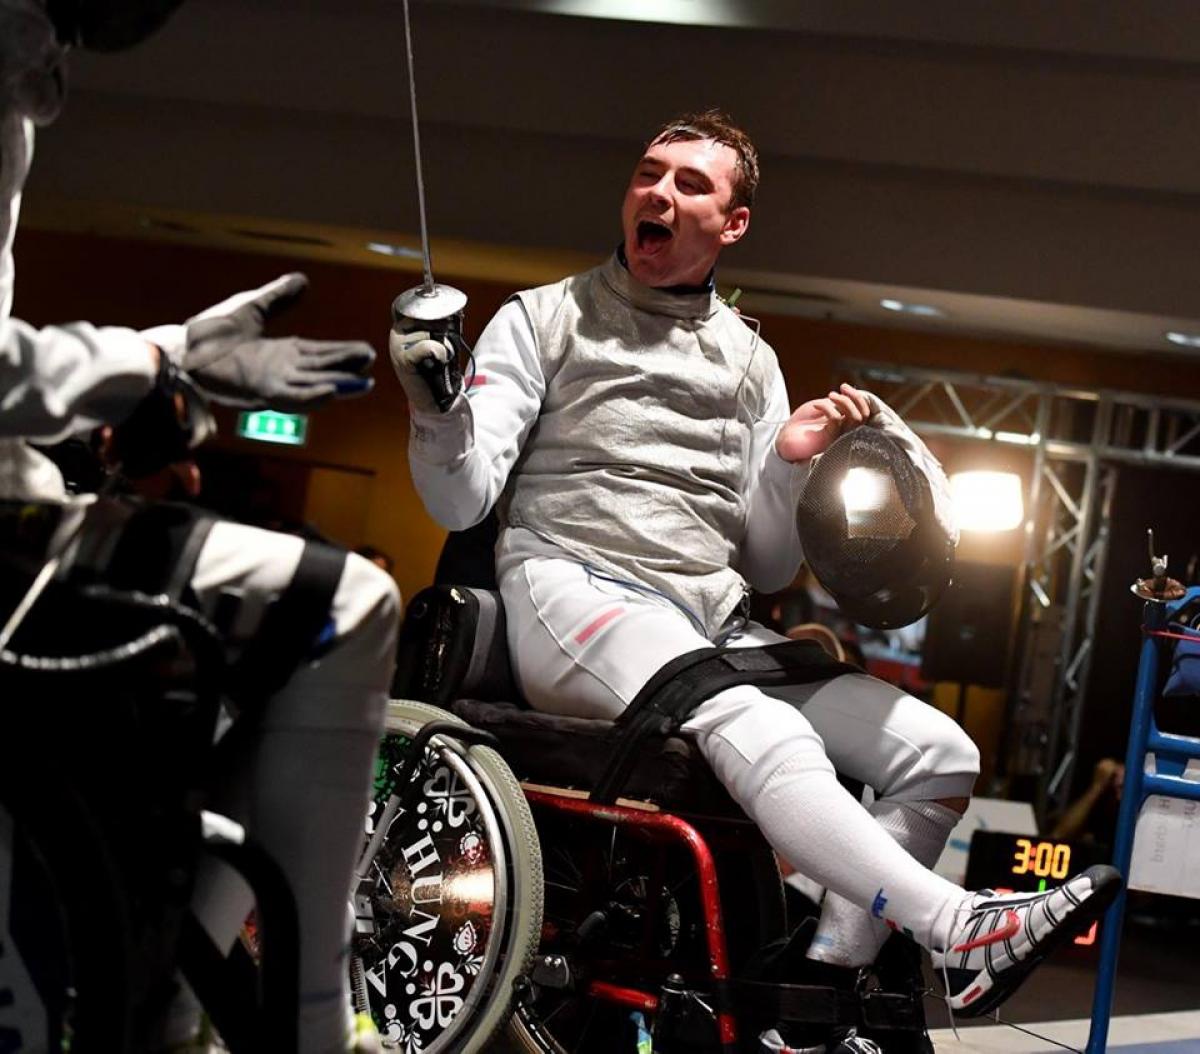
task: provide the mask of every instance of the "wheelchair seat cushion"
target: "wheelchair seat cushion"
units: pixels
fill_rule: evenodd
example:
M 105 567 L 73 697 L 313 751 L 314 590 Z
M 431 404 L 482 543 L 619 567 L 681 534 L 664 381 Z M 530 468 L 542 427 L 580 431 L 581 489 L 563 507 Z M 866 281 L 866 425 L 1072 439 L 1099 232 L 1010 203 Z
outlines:
M 613 750 L 612 723 L 606 720 L 578 718 L 535 711 L 509 703 L 461 699 L 447 704 L 447 709 L 471 725 L 494 734 L 500 742 L 502 755 L 521 781 L 589 791 L 599 782 L 607 767 Z M 678 736 L 645 738 L 621 791 L 623 797 L 654 802 L 670 810 L 736 818 L 744 818 L 690 740 Z
M 410 602 L 401 631 L 392 693 L 396 698 L 419 700 L 447 709 L 474 726 L 497 735 L 504 758 L 520 780 L 590 792 L 599 783 L 617 747 L 613 723 L 537 712 L 519 702 L 509 661 L 503 605 L 497 592 L 463 586 L 437 585 L 421 591 Z M 742 816 L 689 740 L 653 734 L 635 747 L 632 767 L 618 793 L 627 798 L 653 801 L 670 809 L 716 815 Z

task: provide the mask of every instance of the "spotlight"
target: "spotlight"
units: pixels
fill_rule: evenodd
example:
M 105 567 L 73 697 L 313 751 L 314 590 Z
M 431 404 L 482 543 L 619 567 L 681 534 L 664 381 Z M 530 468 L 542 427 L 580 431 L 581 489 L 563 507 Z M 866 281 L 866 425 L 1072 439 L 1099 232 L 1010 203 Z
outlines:
M 966 471 L 953 474 L 950 478 L 953 501 L 959 527 L 962 531 L 989 532 L 996 533 L 1011 530 L 1019 526 L 1024 520 L 1024 512 L 1021 477 L 1014 473 L 987 471 Z

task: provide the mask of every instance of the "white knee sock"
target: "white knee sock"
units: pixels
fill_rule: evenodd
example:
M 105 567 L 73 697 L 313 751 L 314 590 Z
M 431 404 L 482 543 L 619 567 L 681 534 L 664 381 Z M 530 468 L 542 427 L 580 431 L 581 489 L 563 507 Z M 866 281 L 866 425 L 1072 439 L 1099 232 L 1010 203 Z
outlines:
M 264 736 L 259 777 L 256 782 L 252 826 L 293 883 L 301 926 L 300 963 L 300 1051 L 316 1054 L 345 1050 L 351 1024 L 346 953 L 348 945 L 347 910 L 355 851 L 361 845 L 368 798 L 367 774 L 379 740 L 373 732 L 315 729 L 279 729 Z
M 966 892 L 917 863 L 838 783 L 819 736 L 793 707 L 750 689 L 731 689 L 704 703 L 686 724 L 714 771 L 737 802 L 758 825 L 771 846 L 796 869 L 877 917 L 889 921 L 928 947 L 935 922 L 947 903 L 960 904 Z
M 267 700 L 261 713 L 244 716 L 254 724 L 254 734 L 212 806 L 239 821 L 276 860 L 294 887 L 300 924 L 300 1054 L 345 1054 L 351 1041 L 352 1026 L 346 954 L 349 942 L 347 906 L 356 851 L 362 845 L 373 760 L 378 746 L 393 663 L 398 601 L 392 581 L 360 557 L 350 556 L 333 604 L 340 641 L 321 659 L 301 665 L 283 689 Z M 219 949 L 230 950 L 253 902 L 248 887 L 232 870 L 215 864 L 199 875 L 192 909 Z M 176 1038 L 197 1020 L 194 997 L 185 989 L 177 999 L 163 1031 Z
M 347 910 L 355 849 L 361 845 L 368 798 L 366 775 L 380 739 L 376 731 L 268 727 L 256 738 L 249 775 L 219 806 L 240 821 L 282 868 L 294 888 L 300 925 L 300 1053 L 305 1054 L 341 1054 L 348 1049 L 351 1022 L 345 953 L 348 947 Z M 222 953 L 229 953 L 254 903 L 250 889 L 235 871 L 214 861 L 202 868 L 193 897 L 192 910 Z M 164 1045 L 181 1043 L 198 1030 L 200 1006 L 185 984 L 170 1008 L 160 1034 Z
M 808 952 L 809 958 L 836 965 L 851 967 L 867 965 L 873 962 L 891 932 L 886 923 L 830 890 L 824 898 L 820 920 Z M 961 817 L 957 812 L 939 803 L 930 801 L 904 802 L 881 799 L 872 804 L 868 810 L 884 830 L 922 865 L 932 867 L 940 857 L 950 833 Z

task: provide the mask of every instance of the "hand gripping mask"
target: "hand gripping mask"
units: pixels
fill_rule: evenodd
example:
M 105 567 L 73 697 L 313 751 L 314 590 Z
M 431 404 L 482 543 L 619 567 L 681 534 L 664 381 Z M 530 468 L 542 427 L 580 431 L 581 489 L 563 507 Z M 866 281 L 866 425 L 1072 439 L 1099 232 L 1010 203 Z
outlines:
M 797 507 L 797 524 L 806 562 L 821 585 L 834 597 L 842 611 L 857 623 L 876 629 L 893 629 L 913 623 L 929 611 L 950 582 L 956 539 L 934 513 L 934 498 L 925 468 L 919 467 L 900 442 L 869 424 L 841 435 L 813 464 Z

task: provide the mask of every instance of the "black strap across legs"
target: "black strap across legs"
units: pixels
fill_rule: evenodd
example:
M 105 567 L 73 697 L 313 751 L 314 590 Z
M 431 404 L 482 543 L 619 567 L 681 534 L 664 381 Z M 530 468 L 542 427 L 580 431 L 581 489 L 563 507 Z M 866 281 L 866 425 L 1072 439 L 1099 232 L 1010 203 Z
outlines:
M 306 542 L 298 565 L 287 587 L 269 606 L 257 632 L 233 668 L 230 687 L 230 695 L 243 707 L 255 704 L 281 689 L 300 662 L 317 657 L 323 645 L 333 641 L 332 604 L 345 565 L 346 553 L 327 544 Z
M 706 648 L 683 654 L 664 665 L 647 683 L 613 725 L 612 752 L 610 764 L 589 797 L 591 801 L 608 805 L 615 801 L 628 776 L 643 740 L 652 735 L 668 735 L 677 730 L 701 703 L 727 688 L 746 683 L 759 687 L 780 687 L 828 680 L 847 673 L 862 673 L 860 668 L 834 659 L 814 640 L 798 640 L 751 648 Z

